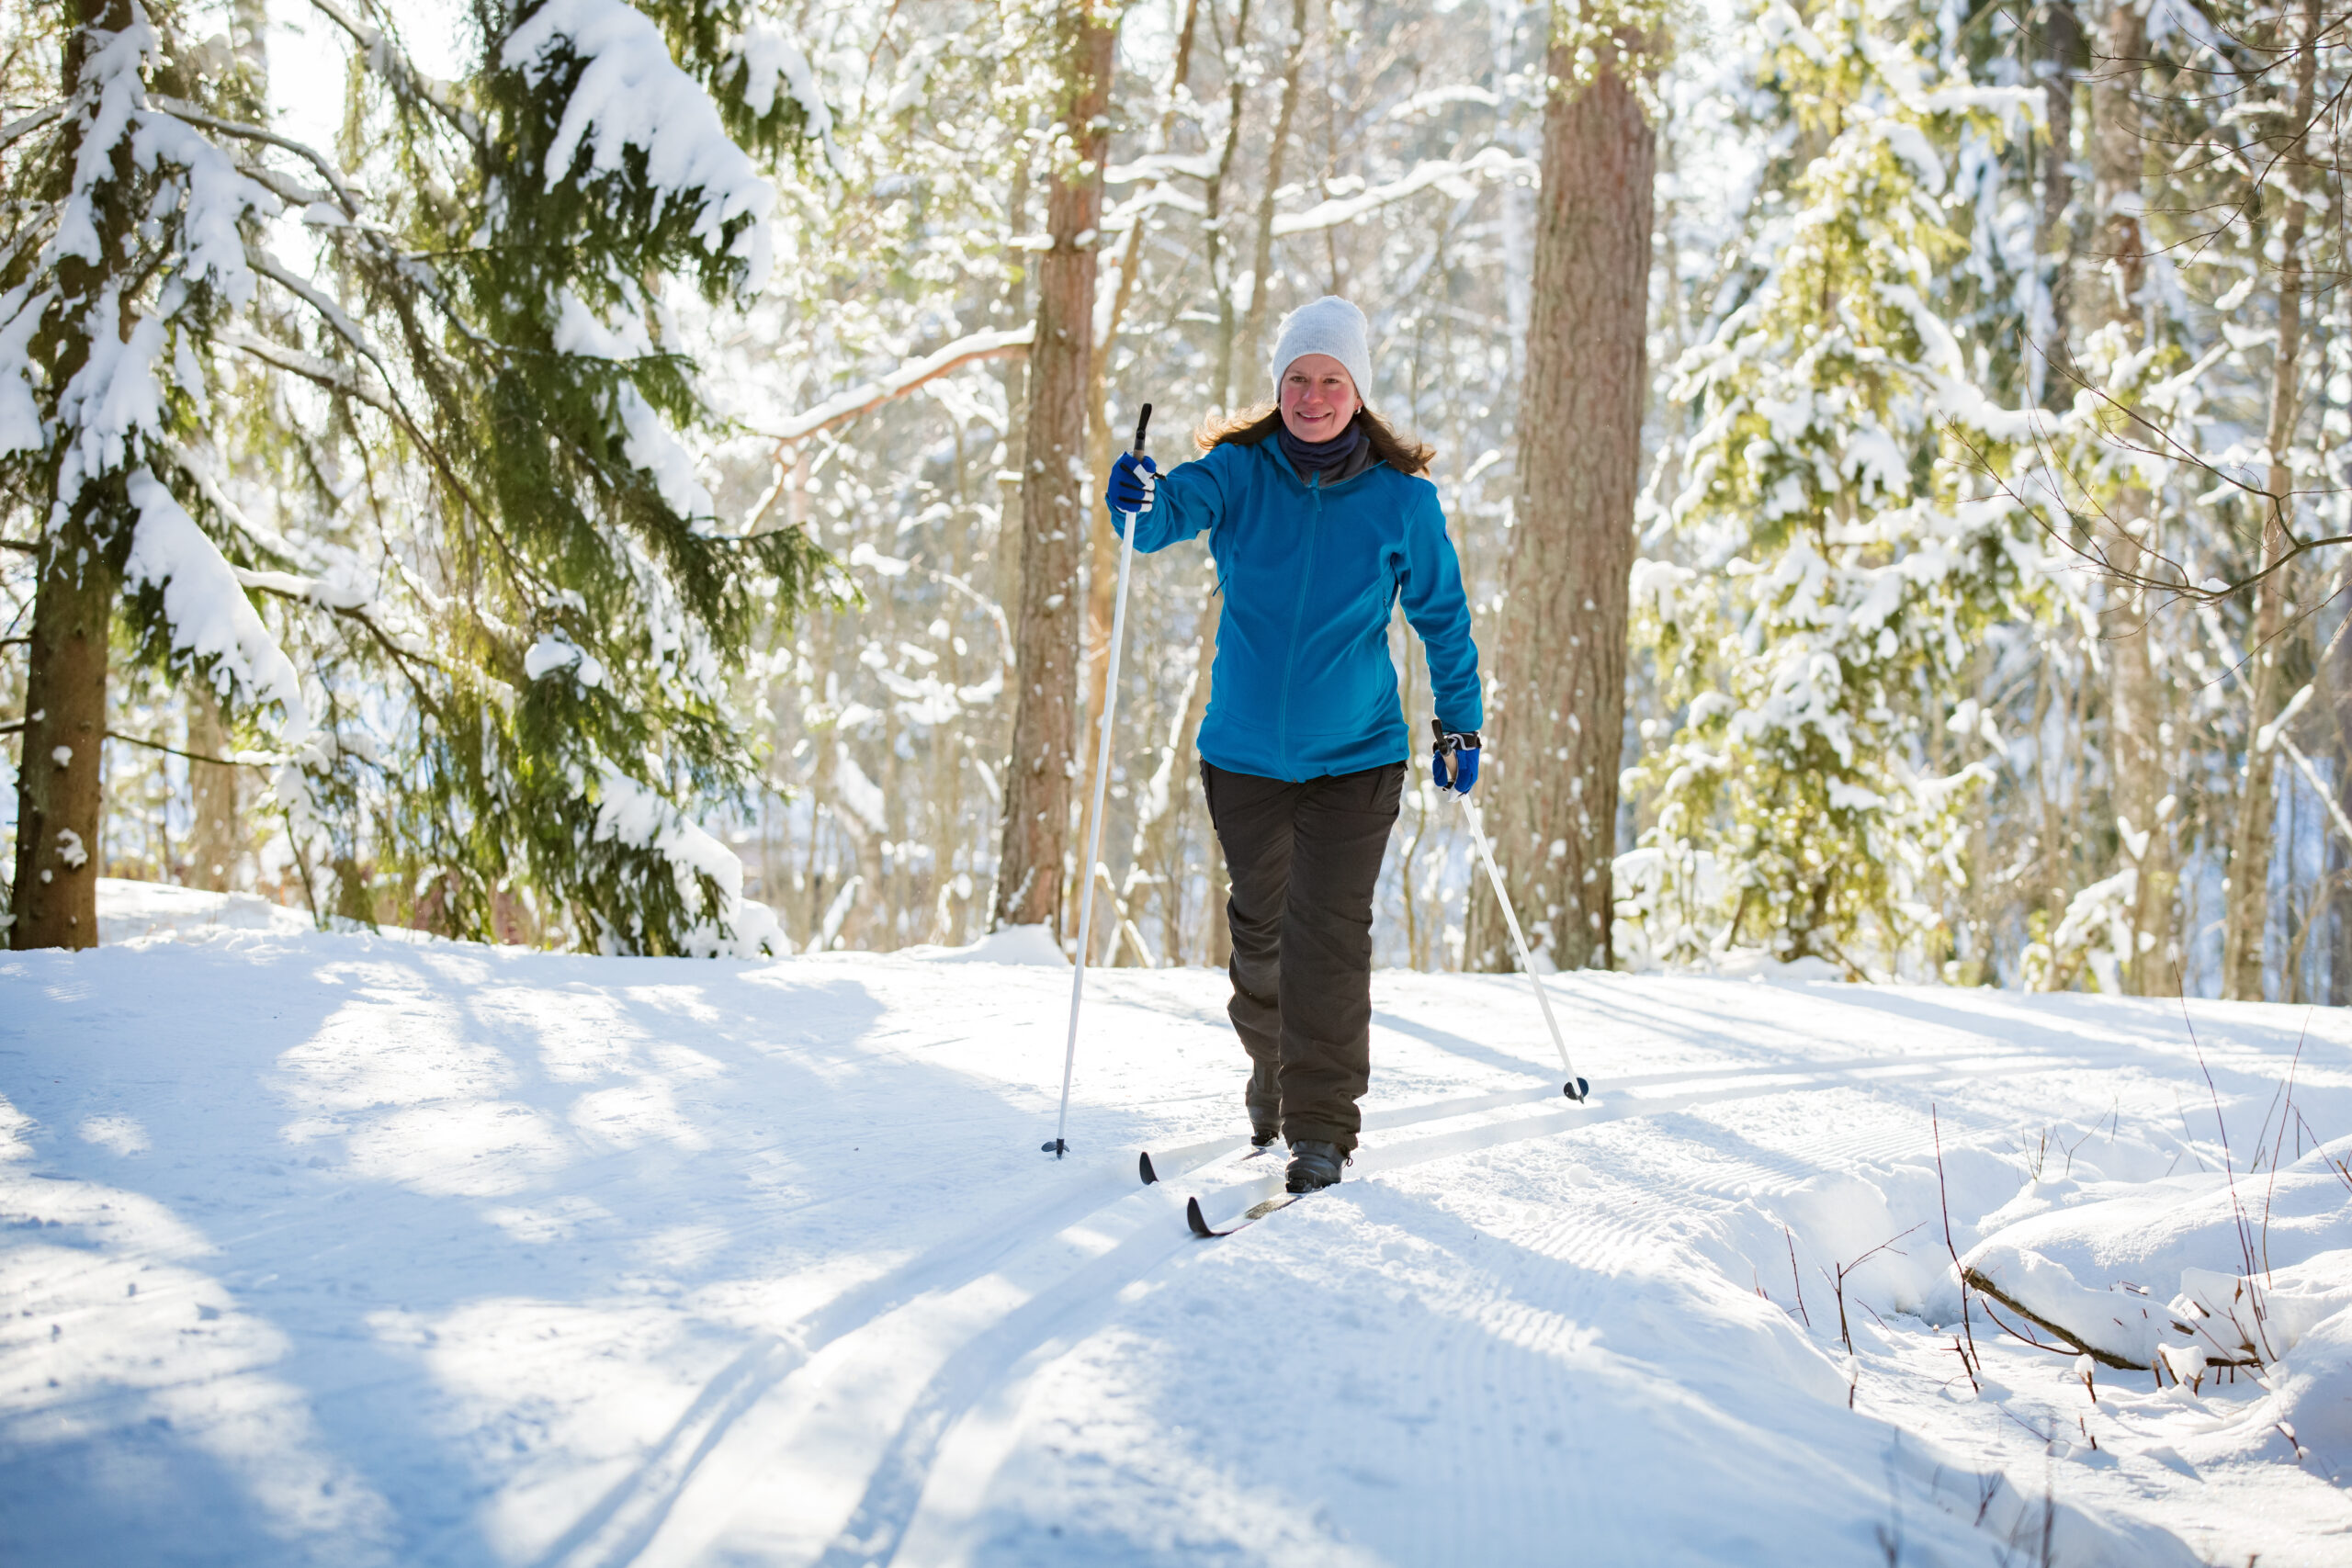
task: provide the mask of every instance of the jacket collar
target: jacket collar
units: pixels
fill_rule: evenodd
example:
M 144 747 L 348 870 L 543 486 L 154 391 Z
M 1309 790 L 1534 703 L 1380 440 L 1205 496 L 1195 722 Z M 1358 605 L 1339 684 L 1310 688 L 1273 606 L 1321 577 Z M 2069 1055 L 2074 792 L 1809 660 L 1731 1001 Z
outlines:
M 1381 464 L 1367 441 L 1344 467 L 1321 479 L 1319 488 L 1326 492 L 1354 480 Z M 1318 488 L 1300 475 L 1282 449 L 1279 440 L 1270 435 L 1255 445 L 1278 468 L 1303 490 Z

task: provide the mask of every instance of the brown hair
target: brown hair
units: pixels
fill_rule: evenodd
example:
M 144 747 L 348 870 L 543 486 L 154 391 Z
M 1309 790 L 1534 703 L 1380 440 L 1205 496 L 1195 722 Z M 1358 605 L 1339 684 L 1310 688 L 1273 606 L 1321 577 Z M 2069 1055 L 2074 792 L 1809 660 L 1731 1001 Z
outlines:
M 1351 424 L 1364 431 L 1374 457 L 1405 475 L 1426 474 L 1435 448 L 1398 434 L 1366 407 L 1361 405 Z M 1193 436 L 1196 446 L 1204 454 L 1227 443 L 1255 446 L 1272 437 L 1282 423 L 1278 405 L 1266 403 L 1235 415 L 1206 420 Z

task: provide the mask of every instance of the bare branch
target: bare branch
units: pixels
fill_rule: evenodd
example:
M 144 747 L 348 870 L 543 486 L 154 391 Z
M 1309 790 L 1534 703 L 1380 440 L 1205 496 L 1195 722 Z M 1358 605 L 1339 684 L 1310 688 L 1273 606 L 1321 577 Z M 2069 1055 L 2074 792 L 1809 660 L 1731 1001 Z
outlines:
M 106 739 L 118 740 L 196 761 L 222 766 L 272 767 L 285 760 L 279 756 L 266 753 L 221 757 L 194 753 L 167 744 L 121 731 L 107 729 Z
M 776 442 L 779 449 L 850 421 L 969 364 L 993 359 L 1026 356 L 1035 330 L 1032 322 L 1016 329 L 985 331 L 954 340 L 931 355 L 905 364 L 876 380 L 862 383 L 820 403 L 775 430 L 753 432 Z

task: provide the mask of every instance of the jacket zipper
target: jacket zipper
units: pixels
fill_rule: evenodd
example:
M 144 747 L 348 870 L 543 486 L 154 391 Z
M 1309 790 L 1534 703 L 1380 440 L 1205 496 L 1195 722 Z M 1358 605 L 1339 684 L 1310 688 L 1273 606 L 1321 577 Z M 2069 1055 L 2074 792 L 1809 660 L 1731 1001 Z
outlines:
M 1296 772 L 1288 728 L 1288 716 L 1298 642 L 1304 617 L 1304 610 L 1318 536 L 1322 504 L 1319 471 L 1306 486 L 1310 501 L 1309 531 L 1287 648 L 1280 703 L 1279 736 L 1282 765 L 1285 778 Z

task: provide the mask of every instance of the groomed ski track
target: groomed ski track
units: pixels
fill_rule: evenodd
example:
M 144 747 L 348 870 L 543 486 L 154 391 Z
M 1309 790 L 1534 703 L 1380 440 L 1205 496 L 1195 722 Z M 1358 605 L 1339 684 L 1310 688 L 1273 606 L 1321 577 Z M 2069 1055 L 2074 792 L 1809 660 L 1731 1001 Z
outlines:
M 1239 1166 L 1239 1066 L 1216 974 L 1110 971 L 1092 976 L 1067 1161 L 1038 1155 L 1057 1083 L 1062 972 L 923 958 L 846 956 L 752 966 L 569 959 L 365 939 L 235 934 L 200 945 L 9 958 L 0 969 L 0 1084 L 37 1156 L 6 1168 L 6 1206 L 40 1228 L 71 1210 L 84 1250 L 9 1255 L 28 1328 L 1 1344 L 0 1516 L 17 1561 L 147 1560 L 118 1547 L 155 1528 L 106 1461 L 109 1444 L 148 1442 L 169 1499 L 184 1448 L 236 1474 L 219 1442 L 149 1436 L 154 1381 L 119 1371 L 78 1383 L 70 1411 L 34 1389 L 35 1323 L 145 1349 L 118 1280 L 163 1268 L 191 1324 L 250 1318 L 278 1352 L 177 1373 L 179 1431 L 233 1432 L 259 1379 L 286 1407 L 274 1439 L 318 1450 L 338 1506 L 248 1504 L 220 1517 L 223 1561 L 474 1563 L 1373 1562 L 1873 1562 L 1892 1503 L 1916 1561 L 1979 1561 L 2048 1498 L 2071 1562 L 2188 1562 L 2220 1542 L 2274 1564 L 2331 1558 L 2291 1542 L 2341 1497 L 2266 1472 L 2262 1508 L 2150 1499 L 2137 1480 L 2169 1461 L 2050 1472 L 2030 1388 L 2011 1410 L 1956 1399 L 1928 1333 L 1893 1325 L 1861 1358 L 1852 1412 L 1842 1349 L 1746 1251 L 1759 1204 L 1800 1212 L 1927 1155 L 1935 1102 L 1949 1159 L 1976 1162 L 2056 1120 L 2167 1115 L 2199 1071 L 2176 1005 L 1848 987 L 1581 976 L 1551 981 L 1594 1098 L 1568 1103 L 1523 979 L 1381 976 L 1364 1144 L 1342 1185 L 1213 1244 L 1188 1234 L 1186 1195 L 1223 1220 L 1279 1183 L 1279 1166 Z M 2304 1011 L 2199 1005 L 2204 1057 L 2230 1090 L 2266 1092 Z M 1840 1210 L 1805 1240 L 1848 1259 L 1887 1237 Z M 141 1129 L 137 1151 L 71 1133 L 106 1114 Z M 2306 1104 L 2352 1113 L 2352 1089 L 2323 1069 Z M 1159 1186 L 1137 1186 L 1140 1147 L 1161 1160 Z

